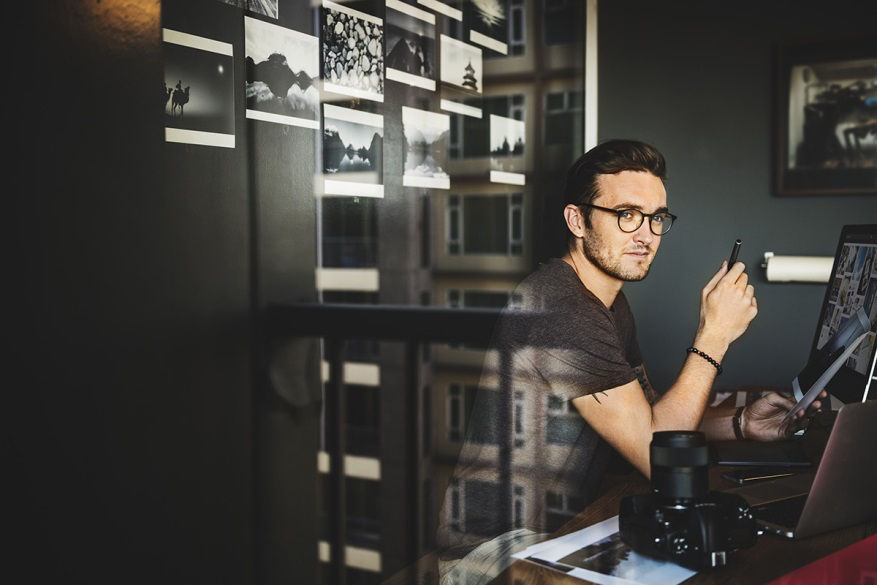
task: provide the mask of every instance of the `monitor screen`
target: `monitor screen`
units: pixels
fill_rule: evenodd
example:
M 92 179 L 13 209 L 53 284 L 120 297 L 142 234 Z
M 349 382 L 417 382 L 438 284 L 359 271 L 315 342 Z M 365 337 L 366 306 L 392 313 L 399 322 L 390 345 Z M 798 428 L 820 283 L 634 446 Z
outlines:
M 867 390 L 869 399 L 877 399 L 877 382 L 870 388 L 869 382 L 874 378 L 875 346 L 875 331 L 877 327 L 877 251 L 877 224 L 863 225 L 847 225 L 842 229 L 814 340 L 811 349 L 811 358 L 846 322 L 859 308 L 863 308 L 871 323 L 871 331 L 826 387 L 833 396 L 846 403 L 863 400 Z

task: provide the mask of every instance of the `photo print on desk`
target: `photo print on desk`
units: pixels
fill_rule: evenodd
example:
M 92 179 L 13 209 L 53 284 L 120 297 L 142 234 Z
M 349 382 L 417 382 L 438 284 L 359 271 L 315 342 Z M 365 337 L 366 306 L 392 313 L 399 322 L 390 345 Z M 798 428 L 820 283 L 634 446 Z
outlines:
M 383 19 L 328 0 L 323 0 L 321 13 L 322 23 L 322 53 L 323 87 L 325 91 L 352 97 L 384 102 L 384 44 Z
M 233 46 L 229 43 L 166 28 L 162 28 L 164 67 L 164 98 L 165 142 L 182 143 L 229 148 L 235 147 Z
M 465 104 L 464 101 L 482 93 L 483 75 L 482 52 L 480 48 L 474 46 L 445 35 L 440 35 L 441 46 L 440 75 L 443 84 L 440 102 L 440 109 L 454 113 L 479 118 L 483 117 L 481 108 Z
M 406 148 L 403 166 L 403 186 L 412 187 L 450 189 L 450 177 L 444 169 L 447 165 L 448 143 L 450 131 L 450 119 L 448 115 L 411 108 L 403 106 L 402 111 L 403 130 L 406 142 Z
M 372 197 L 384 197 L 382 164 L 383 152 L 383 116 L 324 103 L 323 108 L 323 174 L 317 182 L 319 192 L 324 195 L 338 195 Z
M 508 0 L 464 0 L 463 7 L 463 22 L 468 30 L 468 40 L 473 43 L 502 55 L 508 55 Z
M 490 182 L 518 185 L 525 185 L 524 162 L 523 158 L 525 143 L 525 125 L 524 121 L 490 114 Z
M 435 15 L 399 0 L 386 0 L 385 26 L 387 55 L 385 61 L 385 68 L 386 79 L 433 91 L 436 89 L 436 68 Z
M 251 12 L 260 14 L 275 19 L 279 19 L 279 0 L 220 0 L 221 2 L 241 8 Z
M 285 28 L 250 17 L 245 17 L 245 60 L 246 80 L 245 93 L 247 118 L 275 123 L 319 129 L 319 113 L 320 95 L 316 85 L 319 75 L 319 43 L 316 37 Z

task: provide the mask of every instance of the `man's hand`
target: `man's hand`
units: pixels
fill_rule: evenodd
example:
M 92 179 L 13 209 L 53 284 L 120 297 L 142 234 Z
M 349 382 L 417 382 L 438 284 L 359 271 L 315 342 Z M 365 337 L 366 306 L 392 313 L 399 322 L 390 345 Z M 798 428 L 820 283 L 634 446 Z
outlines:
M 770 441 L 784 439 L 790 436 L 800 425 L 805 414 L 803 411 L 796 414 L 794 418 L 783 423 L 784 416 L 797 404 L 794 400 L 771 391 L 746 407 L 741 416 L 741 427 L 745 438 L 760 441 Z M 808 407 L 806 416 L 810 416 L 822 407 L 822 402 L 818 399 L 827 397 L 827 393 L 824 389 L 817 399 Z
M 724 261 L 722 266 L 702 290 L 700 322 L 697 338 L 702 336 L 728 345 L 743 334 L 757 314 L 757 303 L 752 285 L 748 284 L 748 276 L 744 273 L 745 265 L 741 262 L 737 262 L 729 269 Z

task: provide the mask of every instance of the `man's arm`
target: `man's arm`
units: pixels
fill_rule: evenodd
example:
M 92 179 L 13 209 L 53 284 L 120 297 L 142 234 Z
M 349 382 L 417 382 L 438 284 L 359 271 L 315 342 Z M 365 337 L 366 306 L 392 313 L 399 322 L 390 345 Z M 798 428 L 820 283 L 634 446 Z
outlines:
M 607 391 L 574 399 L 573 403 L 589 425 L 648 478 L 650 473 L 649 458 L 649 445 L 654 432 L 664 430 L 695 430 L 700 427 L 717 370 L 711 363 L 699 355 L 689 354 L 675 383 L 653 406 L 648 403 L 639 381 L 635 380 Z M 737 262 L 729 271 L 725 263 L 702 290 L 700 323 L 693 345 L 720 363 L 730 344 L 744 332 L 757 313 L 757 303 L 742 262 Z

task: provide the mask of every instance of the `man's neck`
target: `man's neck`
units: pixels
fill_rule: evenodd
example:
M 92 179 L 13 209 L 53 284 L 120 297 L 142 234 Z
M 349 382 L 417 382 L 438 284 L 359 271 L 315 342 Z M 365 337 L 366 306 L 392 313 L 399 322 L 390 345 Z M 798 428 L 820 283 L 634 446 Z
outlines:
M 608 274 L 589 260 L 580 250 L 568 252 L 562 259 L 570 265 L 586 288 L 593 294 L 608 308 L 612 306 L 624 282 Z

